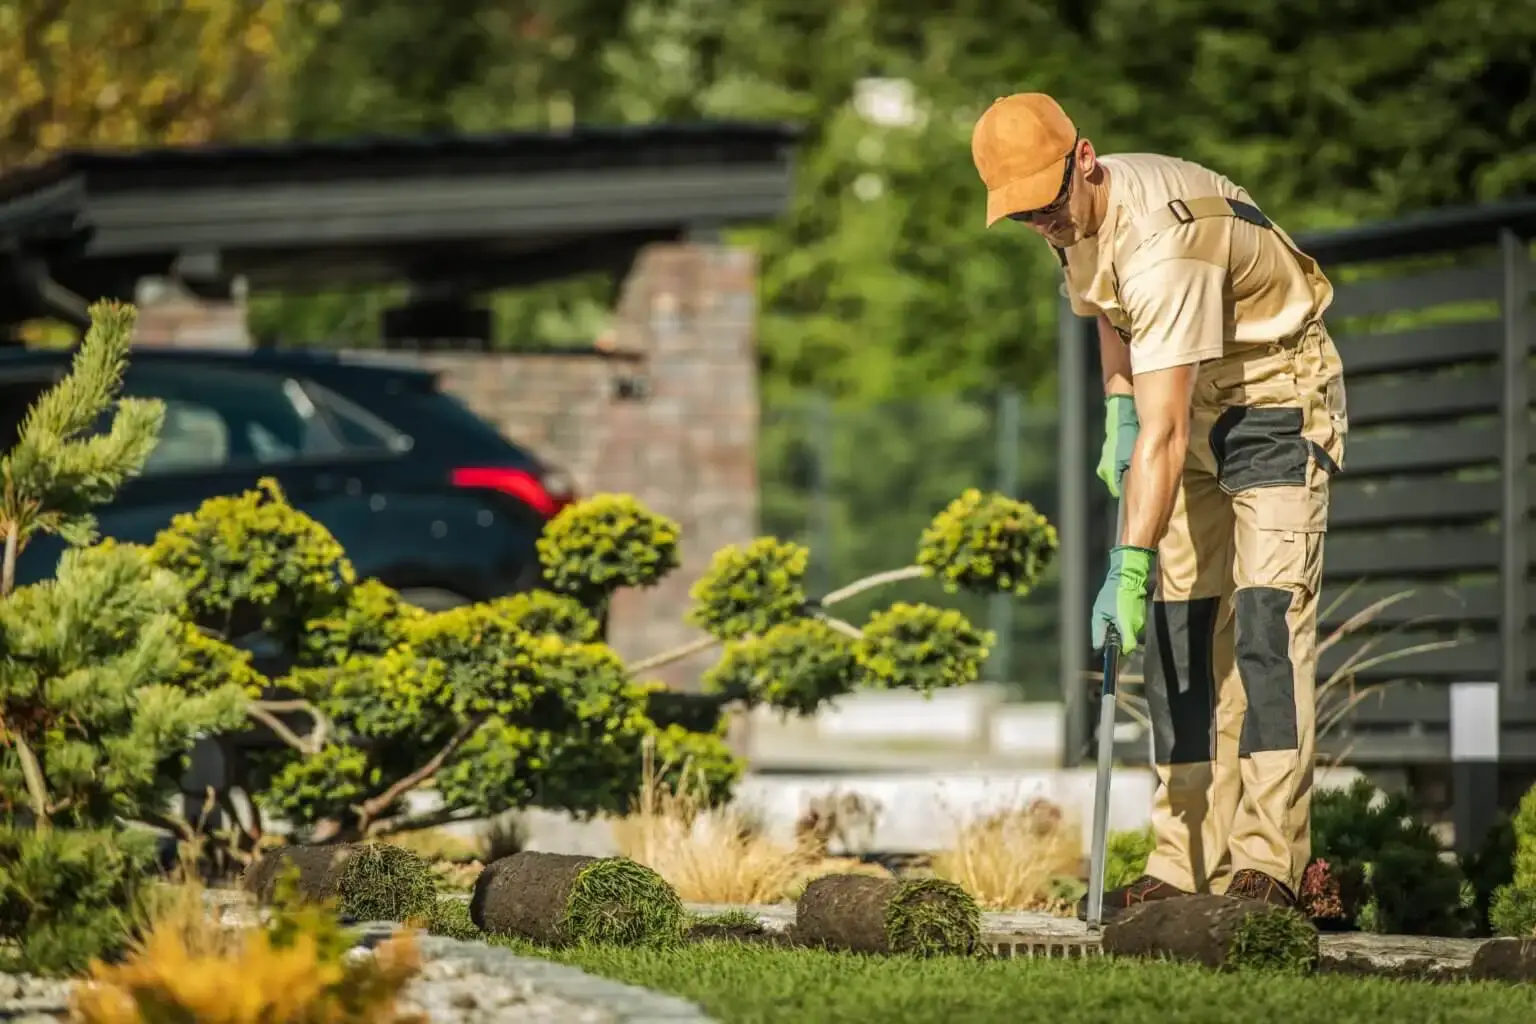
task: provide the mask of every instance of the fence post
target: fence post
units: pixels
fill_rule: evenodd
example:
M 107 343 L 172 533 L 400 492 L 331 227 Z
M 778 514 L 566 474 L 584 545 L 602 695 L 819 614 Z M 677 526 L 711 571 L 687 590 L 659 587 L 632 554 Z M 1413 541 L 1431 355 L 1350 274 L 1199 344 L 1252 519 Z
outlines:
M 1087 472 L 1089 425 L 1087 400 L 1091 363 L 1082 324 L 1064 296 L 1058 306 L 1058 365 L 1059 399 L 1058 472 L 1060 476 L 1059 537 L 1060 604 L 1058 644 L 1064 730 L 1062 755 L 1064 767 L 1076 767 L 1083 761 L 1088 740 L 1088 709 L 1084 696 L 1090 605 L 1089 544 L 1096 539 L 1090 525 L 1091 514 Z
M 1529 691 L 1529 662 L 1527 650 L 1530 485 L 1529 366 L 1531 343 L 1528 310 L 1530 291 L 1528 244 L 1512 230 L 1500 231 L 1502 276 L 1501 299 L 1503 324 L 1501 417 L 1503 425 L 1500 516 L 1501 550 L 1500 679 L 1496 682 L 1459 681 L 1451 684 L 1449 698 L 1454 843 L 1463 853 L 1475 849 L 1495 822 L 1499 809 L 1502 708 L 1520 702 Z
M 997 394 L 995 422 L 996 490 L 1010 498 L 1018 498 L 1021 437 L 1021 405 L 1019 392 L 1012 388 L 1004 388 Z M 1014 598 L 1011 594 L 999 593 L 991 596 L 988 601 L 989 628 L 995 634 L 996 642 L 992 655 L 992 679 L 1009 685 L 1017 681 L 1012 678 L 1012 654 Z

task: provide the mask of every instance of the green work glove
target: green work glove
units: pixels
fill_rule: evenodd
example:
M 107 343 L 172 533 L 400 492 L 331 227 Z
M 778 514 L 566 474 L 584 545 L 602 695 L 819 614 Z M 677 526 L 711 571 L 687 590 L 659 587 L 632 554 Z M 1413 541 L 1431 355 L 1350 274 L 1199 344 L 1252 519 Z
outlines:
M 1123 479 L 1130 464 L 1133 450 L 1139 429 L 1139 423 L 1133 398 L 1125 395 L 1107 396 L 1105 403 L 1105 438 L 1096 474 L 1107 486 L 1112 497 L 1120 498 Z
M 1141 547 L 1117 546 L 1111 550 L 1109 570 L 1092 608 L 1091 636 L 1094 649 L 1099 651 L 1105 646 L 1108 628 L 1113 624 L 1118 634 L 1122 653 L 1131 654 L 1139 645 L 1146 625 L 1149 578 L 1155 561 L 1155 551 Z

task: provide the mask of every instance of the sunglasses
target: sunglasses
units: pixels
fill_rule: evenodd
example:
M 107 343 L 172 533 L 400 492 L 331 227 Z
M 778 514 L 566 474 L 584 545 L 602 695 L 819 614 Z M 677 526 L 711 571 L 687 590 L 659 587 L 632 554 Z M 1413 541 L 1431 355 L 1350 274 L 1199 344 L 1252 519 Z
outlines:
M 1060 188 L 1056 198 L 1048 205 L 1036 209 L 1009 214 L 1008 218 L 1016 222 L 1027 223 L 1037 219 L 1049 217 L 1060 211 L 1069 202 L 1075 162 L 1076 142 L 1068 155 Z

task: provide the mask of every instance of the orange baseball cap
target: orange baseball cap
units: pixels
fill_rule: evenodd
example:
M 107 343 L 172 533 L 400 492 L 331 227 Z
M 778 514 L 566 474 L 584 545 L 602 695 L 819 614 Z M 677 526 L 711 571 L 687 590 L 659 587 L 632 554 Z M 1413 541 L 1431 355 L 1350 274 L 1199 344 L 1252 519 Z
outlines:
M 972 145 L 973 162 L 987 190 L 986 222 L 989 227 L 1010 214 L 1049 206 L 1060 194 L 1067 159 L 1079 137 L 1072 121 L 1053 98 L 1043 93 L 1019 93 L 997 99 L 979 118 L 973 130 Z

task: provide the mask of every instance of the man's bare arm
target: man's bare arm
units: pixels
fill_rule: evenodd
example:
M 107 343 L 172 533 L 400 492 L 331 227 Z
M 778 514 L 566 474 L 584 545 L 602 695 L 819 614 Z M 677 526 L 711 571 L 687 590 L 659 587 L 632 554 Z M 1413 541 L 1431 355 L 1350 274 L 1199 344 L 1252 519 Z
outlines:
M 1104 391 L 1106 397 L 1117 395 L 1133 395 L 1131 364 L 1129 347 L 1103 314 L 1098 314 L 1097 325 Z
M 1192 364 L 1144 373 L 1135 378 L 1134 398 L 1140 426 L 1125 484 L 1126 516 L 1120 544 L 1155 550 L 1168 527 L 1185 462 L 1190 433 L 1191 401 L 1199 364 Z

